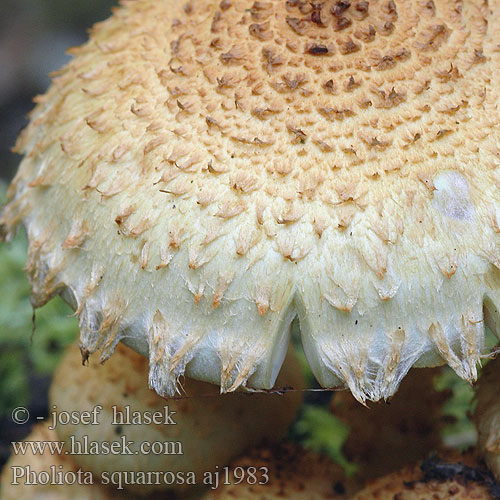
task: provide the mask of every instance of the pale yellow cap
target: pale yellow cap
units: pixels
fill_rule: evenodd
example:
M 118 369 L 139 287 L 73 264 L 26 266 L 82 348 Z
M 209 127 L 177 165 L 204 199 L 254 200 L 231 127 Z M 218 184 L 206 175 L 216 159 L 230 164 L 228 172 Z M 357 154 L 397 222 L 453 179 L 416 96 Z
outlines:
M 47 93 L 41 97 L 16 148 L 25 157 L 13 182 L 1 221 L 8 235 L 22 221 L 30 242 L 28 267 L 36 306 L 60 292 L 79 313 L 82 351 L 87 355 L 99 350 L 105 360 L 121 339 L 150 358 L 150 385 L 160 393 L 174 394 L 181 374 L 220 384 L 224 392 L 242 386 L 272 388 L 286 351 L 291 320 L 299 315 L 305 354 L 322 387 L 347 385 L 359 401 L 391 397 L 411 366 L 432 366 L 447 362 L 463 378 L 473 382 L 483 345 L 484 319 L 493 329 L 500 320 L 500 257 L 499 156 L 500 2 L 437 0 L 322 1 L 191 0 L 138 0 L 123 2 L 110 19 L 93 27 L 88 44 L 73 50 L 74 60 L 57 74 Z

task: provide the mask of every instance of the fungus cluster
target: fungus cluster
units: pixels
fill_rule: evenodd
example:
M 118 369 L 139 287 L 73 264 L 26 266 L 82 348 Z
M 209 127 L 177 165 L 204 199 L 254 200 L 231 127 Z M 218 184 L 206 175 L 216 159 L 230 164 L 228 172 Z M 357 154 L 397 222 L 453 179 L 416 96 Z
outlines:
M 194 390 L 207 382 L 220 385 L 220 392 L 273 388 L 287 353 L 292 320 L 298 316 L 305 356 L 321 387 L 347 387 L 358 401 L 389 399 L 411 367 L 432 367 L 448 363 L 462 379 L 473 383 L 484 347 L 484 325 L 500 332 L 500 162 L 498 82 L 500 78 L 500 0 L 321 0 L 187 0 L 122 0 L 109 19 L 93 27 L 88 43 L 72 50 L 73 60 L 56 74 L 47 94 L 39 96 L 29 124 L 15 147 L 24 156 L 0 217 L 3 235 L 9 239 L 20 224 L 26 229 L 29 245 L 27 269 L 35 308 L 60 293 L 79 317 L 80 347 L 84 362 L 98 351 L 102 363 L 119 351 L 99 372 L 122 386 L 128 375 L 123 356 L 141 373 L 148 358 L 148 380 L 100 393 L 102 379 L 92 382 L 92 368 L 78 380 L 59 373 L 56 378 L 75 404 L 82 393 L 81 404 L 118 400 L 135 393 L 141 406 L 149 404 L 147 385 L 166 398 L 181 393 L 184 375 L 202 382 L 186 382 Z M 232 440 L 243 448 L 252 435 L 276 434 L 268 414 L 266 429 L 248 425 L 248 435 L 230 424 Z M 240 426 L 253 414 L 243 408 L 243 395 L 234 395 L 224 413 L 228 416 L 240 411 Z M 197 416 L 186 432 L 195 439 L 208 428 Z M 83 465 L 98 470 L 110 466 L 109 461 L 94 460 Z M 285 422 L 296 405 L 292 396 L 279 403 L 288 409 Z M 205 459 L 228 461 L 231 454 L 206 456 Z M 120 340 L 140 354 L 125 355 Z M 64 392 L 52 392 L 53 401 L 64 401 Z M 258 408 L 273 413 L 268 400 Z M 71 370 L 67 359 L 60 370 Z M 354 498 L 372 498 L 365 492 Z
M 348 386 L 358 400 L 390 398 L 411 366 L 429 366 L 448 362 L 461 377 L 472 382 L 483 346 L 484 318 L 491 326 L 497 322 L 498 286 L 498 119 L 496 79 L 499 69 L 496 3 L 450 1 L 305 2 L 301 0 L 254 2 L 248 0 L 171 2 L 142 0 L 124 2 L 107 21 L 95 25 L 86 44 L 71 51 L 75 59 L 57 73 L 47 93 L 41 97 L 15 149 L 24 155 L 0 221 L 8 237 L 21 222 L 26 228 L 30 246 L 27 267 L 33 290 L 33 304 L 38 307 L 59 292 L 75 309 L 80 321 L 80 346 L 85 357 L 100 350 L 102 361 L 110 357 L 120 339 L 150 358 L 149 384 L 161 394 L 175 395 L 182 374 L 221 385 L 222 392 L 244 387 L 272 388 L 286 352 L 290 322 L 298 314 L 305 353 L 315 375 L 323 387 Z
M 284 436 L 302 400 L 300 391 L 268 398 L 266 394 L 229 394 L 221 396 L 217 387 L 211 384 L 186 379 L 183 385 L 185 397 L 181 399 L 163 399 L 147 387 L 148 359 L 120 344 L 114 356 L 103 365 L 93 364 L 89 367 L 78 366 L 79 354 L 75 344 L 67 353 L 55 373 L 49 396 L 50 403 L 56 412 L 71 411 L 80 414 L 90 408 L 100 407 L 99 425 L 64 424 L 56 428 L 59 439 L 67 443 L 73 440 L 79 443 L 107 442 L 119 444 L 123 440 L 132 443 L 125 453 L 111 457 L 106 453 L 79 454 L 73 458 L 78 465 L 98 478 L 105 473 L 122 472 L 172 472 L 182 477 L 171 484 L 130 485 L 129 489 L 144 493 L 158 489 L 190 489 L 189 475 L 194 476 L 198 487 L 202 484 L 203 474 L 225 466 L 249 447 L 258 445 L 263 441 L 279 440 Z M 299 388 L 304 386 L 299 364 L 291 352 L 278 379 L 281 384 L 287 383 Z M 149 423 L 144 420 L 154 415 L 160 416 L 157 422 Z
M 181 399 L 163 399 L 147 387 L 148 360 L 124 345 L 118 345 L 114 356 L 104 365 L 92 363 L 89 367 L 79 366 L 79 353 L 76 343 L 69 348 L 55 373 L 49 395 L 51 415 L 47 421 L 38 425 L 26 439 L 26 454 L 15 451 L 2 472 L 1 482 L 2 500 L 21 498 L 25 500 L 83 498 L 143 498 L 147 500 L 163 499 L 198 498 L 203 495 L 210 478 L 249 448 L 278 441 L 283 438 L 302 400 L 300 391 L 284 395 L 250 394 L 237 393 L 221 395 L 215 385 L 188 379 L 183 386 L 187 396 Z M 301 388 L 304 384 L 297 358 L 290 351 L 277 382 Z M 95 409 L 97 416 L 83 422 L 77 417 Z M 341 470 L 330 463 L 331 470 Z M 45 451 L 37 453 L 40 446 Z M 35 451 L 29 443 L 35 443 Z
M 325 388 L 346 384 L 359 401 L 391 397 L 410 367 L 448 363 L 464 379 L 474 381 L 484 336 L 483 303 L 489 324 L 498 321 L 498 124 L 496 78 L 499 68 L 496 3 L 405 0 L 349 3 L 330 0 L 315 4 L 299 0 L 262 2 L 193 0 L 185 4 L 145 0 L 125 1 L 108 20 L 95 26 L 86 45 L 72 50 L 75 59 L 59 72 L 46 94 L 41 97 L 16 147 L 25 157 L 12 184 L 1 221 L 7 236 L 22 222 L 30 241 L 28 268 L 36 307 L 58 292 L 73 305 L 80 319 L 80 346 L 85 357 L 100 349 L 102 361 L 111 355 L 120 339 L 150 358 L 150 385 L 161 394 L 175 395 L 181 374 L 219 384 L 224 392 L 243 386 L 272 388 L 287 349 L 290 320 L 298 314 L 306 356 L 317 379 Z

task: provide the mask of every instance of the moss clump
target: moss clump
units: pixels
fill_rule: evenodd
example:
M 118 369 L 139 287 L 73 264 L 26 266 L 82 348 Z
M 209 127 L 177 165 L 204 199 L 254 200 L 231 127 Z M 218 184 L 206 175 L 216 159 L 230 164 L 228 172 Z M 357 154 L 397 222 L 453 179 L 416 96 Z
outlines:
M 30 375 L 37 376 L 50 375 L 56 366 L 63 351 L 77 337 L 78 327 L 76 318 L 71 317 L 72 311 L 59 297 L 36 311 L 36 328 L 33 334 L 33 311 L 30 302 L 30 287 L 23 268 L 26 261 L 27 245 L 24 233 L 20 231 L 10 243 L 0 245 L 0 328 L 0 377 L 2 381 L 0 385 L 0 417 L 9 414 L 15 406 L 27 404 L 30 398 Z M 0 203 L 4 203 L 5 185 L 0 187 Z

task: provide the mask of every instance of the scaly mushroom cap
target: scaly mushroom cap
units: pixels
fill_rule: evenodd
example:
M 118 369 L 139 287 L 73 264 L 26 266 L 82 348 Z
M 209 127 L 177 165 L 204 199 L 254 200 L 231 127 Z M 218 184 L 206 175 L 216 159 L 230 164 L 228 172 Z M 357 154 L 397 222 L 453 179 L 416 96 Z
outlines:
M 448 453 L 441 457 L 435 457 L 424 460 L 419 463 L 375 480 L 355 495 L 350 498 L 350 500 L 457 500 L 494 500 L 498 498 L 500 489 L 489 472 L 474 462 L 471 456 Z
M 267 389 L 273 385 L 286 351 L 290 321 L 299 315 L 305 352 L 316 378 L 325 388 L 346 384 L 358 400 L 389 398 L 411 366 L 430 366 L 448 362 L 462 378 L 473 381 L 483 344 L 483 302 L 492 327 L 500 320 L 496 307 L 500 303 L 499 108 L 500 51 L 496 34 L 500 28 L 500 1 L 419 0 L 323 1 L 192 0 L 186 3 L 163 0 L 124 1 L 109 20 L 94 26 L 87 44 L 73 50 L 74 60 L 56 75 L 47 93 L 41 97 L 16 148 L 26 156 L 12 185 L 1 221 L 8 235 L 22 221 L 30 241 L 28 268 L 36 307 L 60 292 L 72 304 L 80 317 L 81 346 L 85 356 L 99 349 L 104 360 L 122 339 L 150 359 L 150 383 L 159 393 L 174 394 L 181 374 L 220 384 L 224 392 L 245 385 Z
M 60 439 L 68 443 L 72 436 L 79 442 L 120 442 L 124 439 L 132 443 L 129 448 L 132 454 L 79 454 L 73 456 L 74 461 L 85 470 L 92 471 L 98 478 L 105 472 L 127 472 L 172 471 L 184 475 L 185 483 L 178 481 L 172 483 L 154 482 L 150 485 L 126 484 L 127 488 L 144 492 L 163 489 L 185 490 L 193 487 L 187 480 L 189 473 L 194 471 L 198 485 L 202 484 L 203 474 L 223 467 L 249 447 L 256 446 L 264 440 L 270 441 L 282 439 L 302 400 L 302 392 L 292 392 L 285 394 L 220 394 L 217 386 L 189 379 L 182 380 L 186 398 L 177 400 L 165 400 L 147 387 L 148 359 L 119 343 L 113 357 L 106 364 L 93 363 L 88 367 L 78 366 L 79 351 L 76 345 L 71 346 L 55 373 L 49 396 L 51 405 L 56 405 L 56 412 L 88 412 L 98 405 L 102 407 L 98 416 L 99 425 L 66 424 L 57 426 L 56 431 Z M 296 356 L 287 356 L 278 380 L 299 388 L 304 386 Z M 141 423 L 136 419 L 158 414 L 156 423 Z M 115 421 L 113 406 L 121 415 Z M 171 419 L 164 418 L 166 405 Z
M 228 479 L 224 485 L 221 478 L 218 486 L 213 482 L 212 489 L 201 500 L 223 500 L 227 499 L 250 500 L 278 500 L 282 499 L 297 500 L 346 500 L 355 489 L 354 483 L 346 478 L 341 468 L 323 456 L 317 455 L 293 445 L 285 443 L 273 448 L 265 448 L 252 450 L 247 456 L 239 458 L 232 464 Z

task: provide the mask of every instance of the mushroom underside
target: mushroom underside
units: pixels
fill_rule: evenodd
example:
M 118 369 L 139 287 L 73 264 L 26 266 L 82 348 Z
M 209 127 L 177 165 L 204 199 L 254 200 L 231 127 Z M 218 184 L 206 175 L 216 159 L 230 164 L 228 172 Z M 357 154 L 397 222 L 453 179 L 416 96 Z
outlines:
M 0 218 L 0 226 L 8 238 L 23 223 L 29 240 L 28 272 L 36 308 L 58 293 L 73 306 L 79 319 L 81 348 L 84 359 L 98 350 L 104 362 L 121 340 L 150 358 L 149 384 L 160 394 L 175 395 L 182 374 L 219 384 L 223 392 L 243 387 L 272 388 L 287 350 L 291 321 L 298 315 L 304 351 L 314 374 L 323 387 L 347 386 L 359 401 L 390 398 L 411 366 L 450 365 L 463 379 L 474 382 L 484 346 L 484 325 L 500 333 L 500 204 L 498 82 L 500 74 L 497 37 L 500 3 L 474 0 L 457 8 L 455 1 L 422 2 L 413 0 L 376 4 L 326 1 L 322 3 L 193 0 L 187 4 L 144 0 L 122 3 L 108 20 L 94 26 L 87 43 L 73 50 L 74 59 L 56 75 L 46 94 L 39 96 L 29 124 L 15 147 L 24 156 Z
M 340 256 L 311 251 L 307 263 L 291 276 L 278 255 L 269 252 L 250 267 L 240 260 L 229 272 L 220 292 L 225 275 L 215 257 L 201 271 L 189 269 L 189 250 L 180 249 L 163 272 L 153 269 L 143 281 L 129 266 L 131 251 L 117 252 L 98 266 L 95 260 L 86 257 L 89 249 L 66 252 L 51 239 L 54 229 L 44 224 L 40 215 L 29 219 L 26 225 L 30 243 L 28 269 L 33 291 L 33 306 L 39 306 L 58 293 L 75 309 L 79 317 L 81 350 L 85 358 L 99 350 L 102 362 L 111 355 L 120 340 L 150 359 L 149 385 L 161 394 L 173 395 L 179 392 L 179 378 L 184 375 L 218 384 L 223 392 L 243 387 L 269 389 L 273 387 L 289 344 L 291 322 L 298 315 L 303 347 L 312 371 L 323 388 L 347 386 L 359 401 L 385 399 L 394 394 L 410 367 L 436 366 L 447 362 L 465 381 L 474 382 L 484 348 L 485 324 L 496 334 L 500 318 L 496 304 L 500 304 L 500 273 L 485 258 L 469 255 L 457 261 L 457 271 L 449 278 L 433 269 L 432 264 L 421 259 L 416 265 L 428 266 L 429 274 L 412 275 L 415 265 L 404 261 L 399 269 L 394 264 L 381 279 L 344 261 L 361 262 L 355 252 Z M 231 243 L 227 237 L 220 249 Z M 342 268 L 343 276 L 334 270 Z

